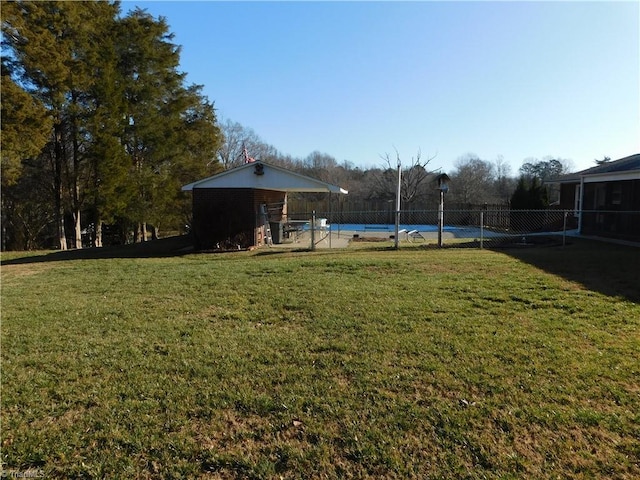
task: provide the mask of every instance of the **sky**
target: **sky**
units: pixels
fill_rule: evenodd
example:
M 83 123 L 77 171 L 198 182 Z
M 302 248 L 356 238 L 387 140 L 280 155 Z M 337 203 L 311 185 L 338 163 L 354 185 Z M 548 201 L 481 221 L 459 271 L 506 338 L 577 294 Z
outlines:
M 214 103 L 220 120 L 231 120 L 254 130 L 262 139 L 282 153 L 303 159 L 316 150 L 363 169 L 385 165 L 381 157 L 387 154 L 408 166 L 420 150 L 423 160 L 433 157 L 428 167 L 451 173 L 460 159 L 472 154 L 492 162 L 502 157 L 515 175 L 523 162 L 551 157 L 565 160 L 574 172 L 588 168 L 605 156 L 616 159 L 640 152 L 640 1 L 573 2 L 515 1 L 371 2 L 308 2 L 122 1 L 123 15 L 138 5 L 155 17 L 164 16 L 177 44 L 181 46 L 181 70 L 187 74 L 187 83 L 202 85 L 204 94 Z

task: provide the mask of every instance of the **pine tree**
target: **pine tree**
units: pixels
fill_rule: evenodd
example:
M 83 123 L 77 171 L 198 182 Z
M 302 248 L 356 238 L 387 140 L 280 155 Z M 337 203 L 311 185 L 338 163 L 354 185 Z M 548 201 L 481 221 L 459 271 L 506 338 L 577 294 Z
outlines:
M 57 247 L 66 249 L 65 217 L 73 218 L 75 247 L 82 247 L 82 216 L 90 215 L 94 225 L 94 245 L 102 245 L 100 230 L 104 221 L 138 225 L 141 239 L 146 239 L 146 222 L 156 225 L 181 223 L 185 201 L 179 186 L 218 168 L 215 154 L 222 141 L 213 106 L 201 93 L 201 86 L 185 87 L 185 75 L 178 71 L 180 48 L 173 44 L 164 18 L 157 20 L 139 8 L 122 19 L 117 2 L 19 2 L 3 3 L 3 38 L 8 55 L 3 55 L 3 114 L 8 122 L 7 136 L 3 135 L 3 184 L 17 181 L 22 160 L 31 155 L 40 161 L 30 163 L 28 175 L 50 184 L 51 203 L 36 203 L 46 211 L 42 218 L 55 217 Z M 27 204 L 23 188 L 15 188 L 11 205 Z M 34 122 L 40 125 L 39 131 L 28 127 Z M 21 140 L 28 135 L 32 142 Z
M 91 210 L 92 230 L 92 244 L 97 247 L 103 246 L 102 232 L 104 223 L 112 223 L 125 216 L 129 205 L 135 201 L 130 178 L 131 166 L 123 144 L 126 126 L 126 109 L 124 80 L 122 76 L 118 37 L 119 33 L 118 18 L 114 15 L 110 16 L 106 15 L 101 18 L 99 29 L 102 33 L 102 41 L 96 46 L 97 60 L 93 66 L 95 79 L 88 92 L 91 103 L 91 111 L 87 118 L 87 129 L 90 133 L 91 139 L 86 151 L 90 167 L 87 188 L 87 207 Z
M 15 65 L 19 67 L 14 73 L 19 79 L 22 86 L 47 108 L 53 123 L 51 138 L 54 148 L 54 157 L 52 167 L 55 199 L 54 213 L 56 220 L 58 245 L 60 249 L 66 249 L 66 238 L 64 226 L 63 197 L 63 118 L 66 88 L 64 84 L 70 73 L 64 61 L 65 42 L 63 37 L 66 31 L 64 19 L 60 12 L 60 4 L 52 2 L 37 3 L 33 2 L 13 2 L 3 5 L 3 31 L 5 42 L 15 59 Z M 58 42 L 61 48 L 50 48 Z
M 548 197 L 548 192 L 546 187 L 542 183 L 540 179 L 536 177 L 534 177 L 531 182 L 529 189 L 529 199 L 530 209 L 543 209 L 547 208 L 549 204 Z
M 178 48 L 170 42 L 172 38 L 168 33 L 168 28 L 164 20 L 157 21 L 142 9 L 136 9 L 120 22 L 118 45 L 120 52 L 120 70 L 125 88 L 124 92 L 127 123 L 122 141 L 126 151 L 131 160 L 132 176 L 137 197 L 135 202 L 131 203 L 127 215 L 136 225 L 136 240 L 147 240 L 146 226 L 152 207 L 156 191 L 162 182 L 158 180 L 167 173 L 163 161 L 168 144 L 171 140 L 171 124 L 175 121 L 168 109 L 175 91 L 180 87 L 183 77 L 176 70 L 179 63 Z
M 525 177 L 521 176 L 519 179 L 515 190 L 511 197 L 510 203 L 511 209 L 520 210 L 529 209 L 529 189 L 526 183 Z
M 524 176 L 520 176 L 516 189 L 511 198 L 511 208 L 517 210 L 537 210 L 547 208 L 549 203 L 548 200 L 548 193 L 546 188 L 538 178 L 534 177 L 529 180 Z
M 122 74 L 124 78 L 127 123 L 123 143 L 131 161 L 137 198 L 129 210 L 128 217 L 137 225 L 135 239 L 142 241 L 147 240 L 147 224 L 152 223 L 156 227 L 173 207 L 180 191 L 178 182 L 185 177 L 175 173 L 193 168 L 194 159 L 200 170 L 213 158 L 220 142 L 220 136 L 213 109 L 201 96 L 199 87 L 185 88 L 184 83 L 185 75 L 177 71 L 179 63 L 179 47 L 172 43 L 173 38 L 164 19 L 156 20 L 143 10 L 136 9 L 122 20 L 120 37 Z
M 181 192 L 181 186 L 196 179 L 216 173 L 222 169 L 217 160 L 217 151 L 222 143 L 222 135 L 217 123 L 214 107 L 201 95 L 201 87 L 193 86 L 182 91 L 180 120 L 176 123 L 173 159 L 169 162 L 162 200 L 157 201 L 154 205 L 153 214 L 153 224 L 157 229 L 160 219 L 173 229 L 182 228 L 189 221 L 191 208 L 190 196 Z
M 53 148 L 53 160 L 51 168 L 55 195 L 54 207 L 57 229 L 58 245 L 60 249 L 67 249 L 64 219 L 67 206 L 74 216 L 76 248 L 81 246 L 82 183 L 85 172 L 85 153 L 90 134 L 85 127 L 85 120 L 91 105 L 88 93 L 95 78 L 95 66 L 100 61 L 97 49 L 106 31 L 103 27 L 105 18 L 113 18 L 118 10 L 117 5 L 101 2 L 12 2 L 3 5 L 3 32 L 8 46 L 17 66 L 15 73 L 25 91 L 45 106 L 52 121 L 50 138 Z
M 48 141 L 52 123 L 45 108 L 38 100 L 27 93 L 11 78 L 10 58 L 2 57 L 2 81 L 1 85 L 2 95 L 2 128 L 0 156 L 1 160 L 2 187 L 7 187 L 17 183 L 22 171 L 22 163 L 24 159 L 34 158 L 38 156 Z

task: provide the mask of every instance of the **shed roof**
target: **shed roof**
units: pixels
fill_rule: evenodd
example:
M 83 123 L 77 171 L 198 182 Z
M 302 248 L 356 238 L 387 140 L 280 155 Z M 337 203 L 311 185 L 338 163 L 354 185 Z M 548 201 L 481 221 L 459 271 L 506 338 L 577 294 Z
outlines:
M 221 173 L 189 184 L 182 187 L 182 191 L 191 191 L 195 188 L 199 189 L 234 188 L 245 188 L 291 192 L 328 192 L 345 194 L 349 192 L 339 187 L 283 168 L 259 161 L 257 162 L 247 163 L 235 168 Z

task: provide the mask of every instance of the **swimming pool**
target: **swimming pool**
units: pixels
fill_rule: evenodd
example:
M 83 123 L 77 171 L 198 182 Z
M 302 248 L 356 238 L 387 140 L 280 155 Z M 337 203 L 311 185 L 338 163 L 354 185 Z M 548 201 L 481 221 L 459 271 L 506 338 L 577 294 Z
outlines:
M 395 232 L 395 225 L 383 224 L 330 224 L 331 231 L 337 231 L 339 230 L 361 232 Z M 438 232 L 438 226 L 429 224 L 399 224 L 399 230 L 411 231 L 416 230 L 422 232 Z M 444 231 L 459 231 L 460 227 L 446 226 L 442 227 Z
M 395 233 L 395 224 L 331 224 L 322 229 L 329 229 L 333 232 L 342 231 L 365 232 L 386 232 Z M 399 230 L 411 231 L 416 230 L 420 232 L 438 232 L 438 226 L 430 224 L 399 224 Z M 442 231 L 453 232 L 464 230 L 463 228 L 445 225 Z M 308 230 L 309 226 L 309 222 L 303 225 L 303 230 Z

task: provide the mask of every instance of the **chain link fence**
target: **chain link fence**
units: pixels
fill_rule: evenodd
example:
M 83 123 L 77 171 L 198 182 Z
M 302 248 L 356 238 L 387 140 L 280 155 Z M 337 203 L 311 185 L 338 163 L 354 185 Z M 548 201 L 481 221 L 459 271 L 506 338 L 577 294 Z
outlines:
M 462 210 L 445 210 L 443 226 L 438 225 L 438 210 L 416 210 L 400 212 L 398 243 L 406 244 L 438 245 L 439 237 L 443 247 L 458 248 L 502 248 L 544 245 L 565 245 L 569 237 L 577 235 L 582 222 L 583 233 L 621 238 L 640 238 L 640 212 L 604 212 L 586 211 L 581 214 L 572 210 L 514 210 L 505 208 L 501 209 Z M 338 248 L 346 246 L 351 241 L 395 241 L 395 211 L 340 211 L 334 212 L 289 213 L 288 218 L 298 225 L 298 243 L 306 244 L 313 248 Z M 597 230 L 599 226 L 608 230 Z

